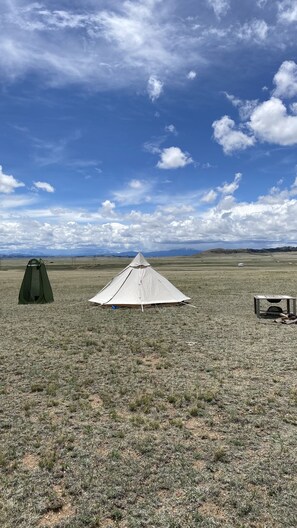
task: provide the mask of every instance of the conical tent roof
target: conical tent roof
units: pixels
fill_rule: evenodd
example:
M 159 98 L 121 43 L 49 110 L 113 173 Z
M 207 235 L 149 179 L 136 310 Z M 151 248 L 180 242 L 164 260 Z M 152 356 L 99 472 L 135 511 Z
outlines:
M 54 301 L 52 290 L 44 262 L 40 259 L 32 259 L 28 262 L 19 293 L 19 304 L 27 304 L 31 303 L 40 304 L 48 303 Z
M 128 268 L 130 267 L 134 268 L 143 267 L 147 267 L 151 265 L 146 261 L 146 260 L 142 254 L 142 253 L 139 252 L 136 256 L 128 266 Z
M 125 268 L 96 295 L 88 301 L 102 305 L 129 306 L 142 306 L 156 304 L 176 304 L 191 300 L 174 286 L 164 277 L 152 268 L 140 252 L 126 268 Z

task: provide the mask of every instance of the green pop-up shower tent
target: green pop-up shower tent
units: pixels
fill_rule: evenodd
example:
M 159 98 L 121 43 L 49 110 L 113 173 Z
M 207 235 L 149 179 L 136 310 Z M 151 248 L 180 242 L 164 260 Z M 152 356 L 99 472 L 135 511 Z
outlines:
M 40 304 L 53 302 L 53 293 L 44 262 L 40 259 L 30 259 L 27 265 L 19 294 L 19 304 L 28 304 L 33 303 Z

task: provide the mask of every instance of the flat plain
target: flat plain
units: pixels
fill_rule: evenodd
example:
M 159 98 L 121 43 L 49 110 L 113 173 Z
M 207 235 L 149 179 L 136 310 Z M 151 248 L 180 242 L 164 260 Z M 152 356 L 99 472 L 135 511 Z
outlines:
M 17 301 L 26 261 L 1 260 L 0 417 L 0 523 L 2 528 L 54 527 L 59 528 L 143 528 L 241 527 L 268 528 L 297 526 L 297 470 L 296 457 L 297 408 L 296 349 L 297 325 L 275 324 L 272 319 L 257 319 L 253 311 L 253 296 L 260 293 L 297 295 L 297 254 L 280 253 L 271 255 L 209 255 L 150 260 L 151 264 L 192 300 L 190 306 L 138 309 L 104 309 L 87 302 L 130 260 L 121 258 L 45 259 L 55 301 L 47 305 L 18 305 Z

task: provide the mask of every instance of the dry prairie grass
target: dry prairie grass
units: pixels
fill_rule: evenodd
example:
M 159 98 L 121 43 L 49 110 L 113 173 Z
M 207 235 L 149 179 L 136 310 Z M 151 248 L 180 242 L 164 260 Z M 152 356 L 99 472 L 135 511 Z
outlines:
M 87 299 L 96 293 L 125 263 L 121 258 L 110 272 L 107 268 L 58 270 L 48 267 L 55 298 L 53 305 L 17 306 L 17 296 L 24 269 L 11 269 L 0 273 L 4 286 L 1 300 L 0 479 L 0 515 L 2 528 L 57 527 L 61 528 L 106 527 L 138 528 L 143 527 L 184 528 L 201 527 L 268 528 L 297 526 L 296 471 L 297 381 L 296 341 L 297 326 L 290 327 L 256 319 L 253 313 L 253 294 L 269 292 L 295 294 L 297 289 L 292 268 L 284 264 L 241 268 L 211 264 L 210 268 L 194 259 L 168 260 L 155 267 L 191 298 L 195 308 L 185 306 L 142 311 L 133 309 L 101 309 L 88 303 Z

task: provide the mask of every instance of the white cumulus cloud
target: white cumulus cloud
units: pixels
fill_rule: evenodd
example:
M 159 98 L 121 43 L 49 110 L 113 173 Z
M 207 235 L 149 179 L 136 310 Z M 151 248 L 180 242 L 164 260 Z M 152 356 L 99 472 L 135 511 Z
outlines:
M 277 72 L 274 76 L 273 80 L 275 87 L 271 98 L 263 102 L 259 102 L 259 100 L 243 100 L 227 93 L 225 93 L 228 100 L 238 109 L 242 123 L 239 127 L 230 117 L 226 115 L 212 124 L 214 131 L 214 139 L 222 146 L 225 153 L 230 154 L 235 151 L 244 149 L 255 144 L 258 141 L 270 143 L 285 146 L 297 145 L 297 102 L 292 102 L 287 108 L 281 98 L 291 98 L 297 95 L 297 64 L 293 61 L 284 61 Z
M 250 116 L 254 109 L 258 104 L 258 100 L 243 100 L 225 92 L 225 94 L 227 98 L 232 104 L 232 105 L 238 109 L 240 117 L 243 121 L 250 117 Z
M 292 23 L 297 21 L 297 1 L 295 0 L 283 0 L 279 2 L 278 3 L 278 12 L 279 18 L 282 22 L 287 23 Z
M 213 190 L 210 190 L 202 196 L 201 201 L 203 203 L 210 203 L 214 202 L 217 197 L 217 192 Z
M 290 106 L 290 109 L 293 114 L 296 115 L 297 115 L 297 102 L 294 103 L 293 102 Z
M 214 130 L 214 139 L 222 146 L 225 153 L 230 154 L 237 150 L 243 150 L 255 144 L 255 138 L 252 136 L 250 136 L 240 130 L 235 128 L 235 123 L 229 116 L 225 115 L 220 119 L 213 122 L 212 126 Z
M 10 193 L 14 192 L 16 188 L 25 186 L 24 185 L 24 183 L 20 182 L 17 180 L 11 175 L 7 175 L 3 173 L 2 167 L 0 164 L 0 193 L 10 194 Z
M 165 127 L 165 129 L 166 132 L 169 132 L 174 135 L 177 135 L 177 131 L 175 126 L 172 124 L 171 124 Z
M 263 248 L 266 240 L 268 245 L 296 245 L 297 221 L 297 177 L 287 188 L 280 179 L 267 193 L 252 201 L 238 202 L 234 195 L 240 181 L 241 173 L 237 173 L 230 183 L 224 182 L 216 188 L 208 191 L 195 189 L 188 193 L 159 195 L 150 183 L 143 180 L 131 180 L 121 192 L 122 199 L 125 192 L 138 193 L 138 197 L 143 205 L 148 189 L 153 190 L 149 210 L 144 211 L 137 207 L 127 208 L 127 194 L 124 200 L 115 207 L 115 202 L 107 199 L 101 203 L 99 210 L 93 211 L 82 208 L 65 208 L 55 207 L 43 209 L 38 208 L 38 195 L 31 193 L 28 201 L 13 194 L 4 196 L 5 208 L 1 207 L 1 219 L 0 242 L 2 250 L 9 252 L 52 247 L 52 249 L 97 248 L 115 251 L 126 249 L 145 248 L 146 250 L 165 249 L 178 246 L 199 248 L 206 243 L 229 243 L 250 246 L 260 243 Z M 284 225 L 290 228 L 284 230 Z M 216 201 L 219 194 L 221 199 Z
M 115 203 L 109 200 L 105 200 L 101 205 L 102 205 L 99 211 L 103 217 L 114 217 L 115 215 Z
M 171 147 L 167 148 L 164 148 L 161 153 L 161 158 L 157 164 L 157 167 L 161 169 L 171 169 L 182 168 L 189 164 L 193 163 L 193 159 L 189 155 L 189 154 L 184 152 L 178 147 Z
M 284 61 L 281 65 L 278 71 L 274 76 L 273 81 L 276 87 L 273 93 L 276 97 L 287 98 L 291 98 L 297 95 L 297 64 L 293 61 Z
M 286 107 L 281 100 L 273 96 L 270 100 L 264 102 L 257 107 L 252 114 L 250 120 L 249 125 L 254 134 L 262 141 L 266 141 L 272 143 L 285 146 L 293 145 L 297 144 L 297 116 L 288 115 Z
M 260 42 L 264 41 L 267 37 L 269 28 L 267 24 L 264 20 L 259 20 L 257 19 L 250 22 L 247 22 L 240 27 L 237 32 L 237 36 L 241 39 L 244 40 Z
M 266 5 L 268 0 L 257 0 L 257 6 L 260 8 L 264 8 Z
M 188 72 L 187 77 L 190 80 L 194 80 L 196 78 L 197 74 L 194 70 L 192 70 Z
M 54 187 L 50 184 L 46 182 L 36 181 L 38 182 L 33 182 L 36 189 L 42 190 L 49 193 L 54 193 L 55 191 Z
M 154 76 L 150 76 L 149 80 L 148 81 L 147 88 L 148 94 L 150 98 L 153 102 L 160 97 L 160 96 L 163 91 L 163 83 L 158 79 Z
M 133 205 L 148 202 L 150 202 L 151 198 L 151 192 L 153 188 L 153 182 L 146 180 L 133 179 L 128 182 L 126 186 L 119 190 L 113 191 L 114 200 L 118 203 L 122 205 Z
M 240 173 L 236 173 L 233 182 L 229 183 L 225 183 L 221 186 L 217 187 L 217 190 L 223 194 L 224 195 L 231 195 L 238 189 L 240 180 L 241 180 L 242 176 L 242 174 Z
M 230 7 L 230 1 L 228 0 L 207 0 L 207 1 L 209 5 L 214 11 L 215 15 L 219 18 L 223 15 L 225 15 L 229 9 Z

